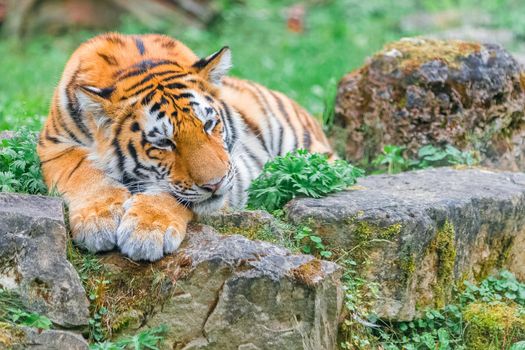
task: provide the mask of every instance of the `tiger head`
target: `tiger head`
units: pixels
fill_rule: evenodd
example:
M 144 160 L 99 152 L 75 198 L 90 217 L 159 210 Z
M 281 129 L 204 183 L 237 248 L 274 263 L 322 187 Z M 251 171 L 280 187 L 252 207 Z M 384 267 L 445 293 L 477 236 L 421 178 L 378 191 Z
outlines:
M 225 196 L 233 185 L 234 170 L 230 157 L 234 141 L 228 126 L 232 112 L 219 97 L 218 86 L 231 65 L 231 54 L 229 48 L 224 48 L 209 57 L 199 60 L 191 66 L 183 66 L 169 60 L 144 60 L 116 74 L 115 83 L 108 87 L 80 86 L 76 95 L 81 108 L 91 112 L 97 124 L 98 137 L 95 161 L 113 177 L 118 179 L 134 192 L 169 192 L 183 204 L 192 208 L 196 214 L 205 214 L 217 210 L 224 204 Z

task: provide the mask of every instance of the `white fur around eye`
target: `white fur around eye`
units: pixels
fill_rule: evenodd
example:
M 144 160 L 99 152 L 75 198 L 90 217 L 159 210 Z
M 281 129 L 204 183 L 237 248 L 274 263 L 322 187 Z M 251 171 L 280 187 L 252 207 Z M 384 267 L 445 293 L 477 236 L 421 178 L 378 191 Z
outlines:
M 151 142 L 152 146 L 158 149 L 166 150 L 171 151 L 175 149 L 176 147 L 175 143 L 169 139 L 167 138 L 164 138 Z

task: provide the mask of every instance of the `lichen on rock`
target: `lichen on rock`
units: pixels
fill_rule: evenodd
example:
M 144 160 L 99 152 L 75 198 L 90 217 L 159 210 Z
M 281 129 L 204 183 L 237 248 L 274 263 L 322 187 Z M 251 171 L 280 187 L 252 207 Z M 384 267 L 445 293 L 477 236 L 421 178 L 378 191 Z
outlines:
M 451 144 L 459 149 L 476 151 L 481 157 L 482 164 L 509 170 L 525 170 L 525 134 L 523 130 L 525 111 L 525 93 L 524 74 L 521 67 L 509 53 L 499 46 L 452 40 L 438 40 L 418 38 L 409 38 L 385 45 L 384 49 L 372 56 L 364 66 L 350 73 L 340 81 L 336 103 L 335 125 L 332 132 L 332 141 L 341 143 L 341 135 L 346 143 L 344 154 L 349 160 L 369 164 L 387 144 L 407 146 L 407 155 L 413 157 L 422 146 L 429 145 L 441 146 Z

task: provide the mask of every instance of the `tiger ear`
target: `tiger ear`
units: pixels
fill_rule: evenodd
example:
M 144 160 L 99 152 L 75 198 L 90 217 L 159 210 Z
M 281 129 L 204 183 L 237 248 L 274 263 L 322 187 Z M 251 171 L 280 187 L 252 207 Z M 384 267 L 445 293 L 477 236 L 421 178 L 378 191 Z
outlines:
M 76 92 L 76 96 L 81 109 L 86 111 L 90 111 L 94 112 L 102 109 L 102 105 L 110 101 L 111 95 L 115 89 L 114 87 L 99 88 L 92 86 L 79 86 Z
M 207 80 L 216 85 L 220 85 L 223 77 L 227 74 L 232 65 L 231 50 L 226 46 L 221 49 L 213 54 L 194 63 L 192 67 L 197 70 L 195 71 L 206 78 Z
M 85 93 L 90 96 L 95 97 L 95 99 L 101 99 L 108 100 L 115 89 L 114 87 L 100 88 L 99 88 L 92 86 L 80 86 L 81 91 Z
M 109 120 L 105 114 L 103 106 L 106 103 L 110 101 L 111 94 L 115 91 L 114 87 L 103 88 L 99 88 L 91 86 L 79 86 L 76 92 L 77 102 L 78 100 L 79 108 L 83 111 L 90 112 L 94 117 L 96 122 L 99 126 L 105 123 Z

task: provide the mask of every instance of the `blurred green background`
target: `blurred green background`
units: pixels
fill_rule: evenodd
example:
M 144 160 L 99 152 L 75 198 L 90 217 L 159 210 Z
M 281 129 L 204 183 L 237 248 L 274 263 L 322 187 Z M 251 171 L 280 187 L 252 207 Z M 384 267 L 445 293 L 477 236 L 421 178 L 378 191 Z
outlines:
M 207 55 L 224 45 L 229 45 L 233 51 L 234 62 L 233 75 L 253 80 L 283 92 L 294 98 L 316 116 L 321 116 L 325 107 L 333 102 L 337 82 L 346 73 L 361 66 L 366 59 L 386 43 L 406 36 L 429 35 L 499 42 L 520 57 L 525 41 L 525 0 L 517 0 L 316 0 L 299 2 L 288 0 L 233 0 L 199 1 L 213 14 L 193 21 L 183 20 L 184 12 L 174 18 L 143 16 L 141 11 L 122 10 L 115 13 L 102 13 L 111 20 L 101 25 L 74 22 L 63 26 L 49 25 L 62 19 L 60 12 L 48 14 L 43 10 L 32 15 L 20 7 L 32 1 L 18 1 L 0 0 L 0 8 L 3 19 L 3 35 L 0 41 L 0 129 L 17 129 L 23 126 L 39 129 L 48 109 L 49 101 L 67 58 L 82 41 L 96 34 L 110 30 L 126 33 L 160 32 L 176 37 L 202 56 Z M 27 28 L 18 24 L 18 32 L 12 29 L 9 18 L 22 10 Z M 68 6 L 69 1 L 54 1 L 54 8 L 64 6 L 67 14 L 86 10 Z M 27 24 L 41 22 L 40 27 Z M 165 5 L 170 1 L 157 1 Z

